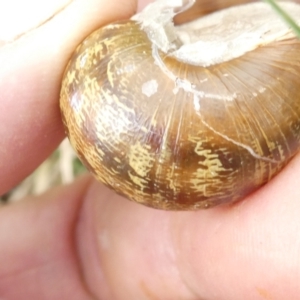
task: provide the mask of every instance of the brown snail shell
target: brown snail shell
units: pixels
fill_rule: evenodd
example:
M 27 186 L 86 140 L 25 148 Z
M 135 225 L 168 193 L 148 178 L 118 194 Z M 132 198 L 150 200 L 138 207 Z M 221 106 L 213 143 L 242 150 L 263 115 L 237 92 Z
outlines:
M 169 53 L 165 53 L 151 41 L 151 31 L 146 32 L 138 21 L 128 20 L 108 25 L 92 33 L 75 51 L 66 69 L 62 85 L 60 105 L 64 124 L 70 141 L 82 161 L 98 180 L 130 199 L 155 208 L 174 210 L 190 210 L 209 207 L 241 199 L 267 182 L 282 169 L 300 148 L 300 40 L 288 29 L 282 38 L 266 41 L 237 57 L 205 66 L 184 62 Z
M 224 9 L 233 6 L 257 1 L 261 1 L 259 0 L 205 0 L 196 0 L 195 4 L 193 6 L 186 10 L 176 15 L 174 19 L 175 24 L 180 24 L 188 22 L 200 17 L 201 16 L 209 14 L 218 10 Z

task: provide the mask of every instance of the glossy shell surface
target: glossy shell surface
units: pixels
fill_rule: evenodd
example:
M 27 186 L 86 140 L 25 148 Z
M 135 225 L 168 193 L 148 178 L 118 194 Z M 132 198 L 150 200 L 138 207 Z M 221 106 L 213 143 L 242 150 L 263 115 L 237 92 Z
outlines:
M 130 199 L 155 208 L 174 210 L 191 210 L 208 207 L 241 199 L 267 182 L 284 167 L 300 148 L 300 41 L 295 37 L 273 42 L 249 52 L 241 57 L 219 64 L 207 67 L 189 65 L 158 51 L 160 62 L 182 83 L 190 83 L 191 91 L 184 90 L 164 71 L 154 58 L 152 45 L 147 35 L 135 21 L 123 21 L 108 25 L 94 32 L 77 48 L 66 69 L 62 86 L 60 104 L 65 128 L 71 143 L 82 161 L 98 180 Z

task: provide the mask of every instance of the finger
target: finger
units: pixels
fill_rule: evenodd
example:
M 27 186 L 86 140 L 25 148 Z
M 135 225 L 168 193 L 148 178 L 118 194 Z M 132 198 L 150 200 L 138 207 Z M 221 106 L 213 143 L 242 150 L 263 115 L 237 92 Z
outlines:
M 42 299 L 40 300 L 63 299 L 85 300 L 92 299 L 89 292 L 86 288 L 82 278 L 75 243 L 75 227 L 84 194 L 91 178 L 86 177 L 79 180 L 72 186 L 58 188 L 42 196 L 25 200 L 17 204 L 6 206 L 0 208 L 0 254 L 2 258 L 0 266 L 0 298 L 14 300 Z
M 2 29 L 0 39 L 0 117 L 1 121 L 0 132 L 1 139 L 0 156 L 0 196 L 27 175 L 53 151 L 64 135 L 58 105 L 61 78 L 68 59 L 76 46 L 85 36 L 98 27 L 110 21 L 127 17 L 134 13 L 136 5 L 134 0 L 112 1 L 99 0 L 57 1 L 48 0 L 39 5 L 40 1 L 30 6 L 23 5 L 28 17 L 20 19 L 21 24 L 5 36 Z M 14 17 L 7 2 L 1 2 L 0 9 L 2 16 L 11 15 L 6 20 L 14 19 L 15 24 L 19 20 Z M 15 14 L 19 10 L 14 0 Z M 1 24 L 9 30 L 11 24 Z M 21 6 L 24 1 L 19 0 Z M 39 11 L 34 11 L 36 6 Z
M 300 291 L 300 266 L 299 262 L 300 244 L 299 230 L 300 192 L 297 186 L 300 173 L 300 155 L 298 155 L 275 179 L 243 201 L 236 204 L 203 211 L 191 212 L 167 212 L 150 209 L 125 200 L 107 189 L 105 194 L 98 184 L 94 184 L 87 194 L 78 231 L 79 251 L 87 284 L 99 299 L 219 299 L 298 299 Z
M 144 8 L 150 3 L 154 1 L 152 0 L 139 0 L 138 2 L 137 11 L 140 11 Z
M 299 219 L 300 215 L 300 192 L 298 188 L 300 171 L 300 155 L 298 155 L 281 173 L 265 186 L 241 202 L 234 205 L 210 211 L 201 220 L 201 216 L 196 215 L 176 220 L 174 226 L 183 232 L 189 232 L 189 235 L 178 235 L 175 240 L 180 258 L 178 262 L 181 270 L 185 274 L 184 281 L 189 283 L 190 290 L 199 291 L 204 299 L 298 299 L 300 290 L 300 265 L 299 261 L 300 239 L 299 233 L 300 227 Z
M 5 257 L 0 266 L 0 296 L 11 300 L 40 299 L 91 299 L 89 295 L 94 295 L 100 299 L 186 299 L 268 299 L 297 299 L 299 292 L 299 221 L 299 205 L 300 192 L 295 187 L 298 183 L 296 174 L 300 168 L 299 155 L 281 174 L 259 191 L 237 205 L 196 212 L 168 212 L 155 210 L 127 201 L 95 182 L 91 187 L 88 178 L 83 178 L 71 186 L 57 189 L 43 196 L 0 209 L 0 256 Z

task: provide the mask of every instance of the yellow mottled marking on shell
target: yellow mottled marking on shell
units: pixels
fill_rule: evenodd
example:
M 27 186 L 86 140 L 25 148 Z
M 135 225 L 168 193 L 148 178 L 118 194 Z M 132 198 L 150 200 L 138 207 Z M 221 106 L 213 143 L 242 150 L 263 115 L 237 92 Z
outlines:
M 128 172 L 128 174 L 133 183 L 134 183 L 138 186 L 139 186 L 141 190 L 144 190 L 147 185 L 147 181 L 144 179 L 134 175 L 130 172 Z
M 100 88 L 98 83 L 96 79 L 97 78 L 92 78 L 88 76 L 87 75 L 86 80 L 84 83 L 84 87 L 86 91 L 86 95 L 91 99 L 95 94 L 100 92 Z
M 93 48 L 96 57 L 100 55 L 101 57 L 103 54 L 103 50 L 107 49 L 106 48 L 105 46 L 107 45 L 105 43 L 101 44 L 103 43 L 99 43 L 95 44 L 94 50 Z
M 172 170 L 171 173 L 168 167 L 167 170 L 165 166 L 172 163 L 172 150 L 165 142 L 163 145 L 162 143 L 160 155 L 158 161 L 158 163 L 156 167 L 155 177 L 158 178 L 162 178 L 167 179 L 168 185 L 168 187 L 174 191 L 175 191 L 174 181 L 171 177 Z
M 113 65 L 114 65 L 114 61 L 113 60 L 108 63 L 107 72 L 107 79 L 109 83 L 112 86 L 110 87 L 114 87 L 115 75 L 113 71 L 109 71 L 114 68 L 110 66 Z
M 221 162 L 218 157 L 218 155 L 214 154 L 211 153 L 211 150 L 207 149 L 204 149 L 202 146 L 202 142 L 198 142 L 195 148 L 195 153 L 196 151 L 197 155 L 205 157 L 205 161 L 201 161 L 201 165 L 207 166 L 208 170 L 205 170 L 203 174 L 207 175 L 205 176 L 201 175 L 203 179 L 204 178 L 211 177 L 217 175 L 216 173 L 220 171 L 223 171 L 224 169 Z
M 157 105 L 154 111 L 152 116 L 151 117 L 150 124 L 154 127 L 158 126 L 157 125 L 157 118 L 156 120 L 158 113 L 159 115 L 159 105 L 158 105 Z M 158 104 L 161 102 L 161 99 L 157 99 Z
M 114 105 L 118 107 L 122 113 L 122 115 L 125 115 L 125 113 L 131 113 L 133 117 L 135 113 L 134 109 L 127 106 L 123 103 L 122 103 L 118 97 L 107 90 L 103 88 L 101 90 L 101 94 L 105 99 L 108 105 Z
M 67 74 L 69 82 L 71 83 L 75 80 L 76 76 L 76 71 L 74 70 L 71 71 L 67 73 L 69 74 Z
M 114 23 L 116 24 L 110 24 L 106 25 L 106 29 L 108 30 L 119 29 L 124 27 L 124 24 L 120 24 Z
M 114 157 L 114 160 L 119 163 L 121 163 L 121 161 L 118 157 Z
M 94 124 L 96 128 L 96 134 L 99 140 L 106 141 L 113 147 L 111 143 L 111 136 L 105 133 L 113 128 L 115 136 L 119 137 L 122 133 L 126 132 L 126 129 L 129 128 L 132 121 L 132 116 L 134 115 L 134 111 L 128 108 L 123 110 L 124 103 L 123 105 L 116 96 L 102 89 L 101 91 L 103 99 L 105 100 L 101 108 L 103 112 L 103 118 L 96 118 Z M 118 120 L 118 122 L 115 121 Z
M 159 163 L 164 163 L 169 162 L 171 161 L 173 152 L 169 145 L 168 146 L 166 142 L 162 145 L 161 149 L 162 151 L 159 158 Z
M 181 183 L 178 177 L 178 173 L 177 175 L 175 171 L 176 169 L 176 163 L 174 162 L 167 171 L 165 175 L 166 177 L 167 182 L 169 183 L 168 186 L 171 190 L 173 190 L 175 194 L 178 192 L 181 184 L 179 183 Z
M 276 142 L 269 142 L 268 144 L 270 151 L 274 151 L 272 150 L 276 149 L 277 145 L 276 147 Z
M 139 142 L 130 147 L 130 150 L 128 155 L 129 157 L 129 164 L 134 171 L 140 176 L 142 177 L 146 177 L 152 168 L 155 160 L 154 155 L 151 151 L 151 147 L 147 145 L 143 145 Z
M 195 153 L 200 156 L 206 159 L 198 163 L 203 167 L 197 169 L 193 174 L 193 178 L 191 180 L 192 187 L 195 191 L 200 192 L 207 196 L 209 196 L 207 189 L 209 183 L 208 179 L 212 179 L 215 181 L 221 181 L 218 173 L 225 170 L 220 160 L 216 154 L 212 154 L 210 150 L 202 148 L 202 143 L 200 140 L 196 145 L 195 149 Z
M 208 168 L 206 169 L 201 169 L 201 168 L 197 170 L 197 177 L 200 178 L 209 178 L 213 177 L 218 176 L 218 172 L 226 170 L 223 167 L 222 163 L 219 158 L 217 154 L 212 154 L 210 149 L 204 149 L 202 146 L 202 142 L 198 142 L 195 148 L 195 153 L 196 151 L 197 155 L 205 157 L 205 160 L 198 163 L 206 167 Z
M 284 157 L 285 156 L 284 151 L 282 145 L 278 144 L 277 147 L 277 148 L 279 152 L 281 157 Z

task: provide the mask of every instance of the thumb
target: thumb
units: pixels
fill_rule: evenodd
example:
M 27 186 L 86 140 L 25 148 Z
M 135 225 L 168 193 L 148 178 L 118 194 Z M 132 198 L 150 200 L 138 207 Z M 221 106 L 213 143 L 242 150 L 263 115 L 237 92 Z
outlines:
M 92 31 L 108 22 L 128 17 L 136 11 L 136 0 L 73 0 L 47 0 L 43 1 L 33 0 L 28 1 L 16 0 L 9 2 L 0 0 L 0 119 L 3 126 L 0 127 L 1 147 L 0 165 L 1 169 L 0 180 L 0 196 L 15 185 L 30 173 L 52 152 L 63 137 L 63 130 L 58 106 L 60 87 L 62 74 L 69 58 L 75 47 Z

